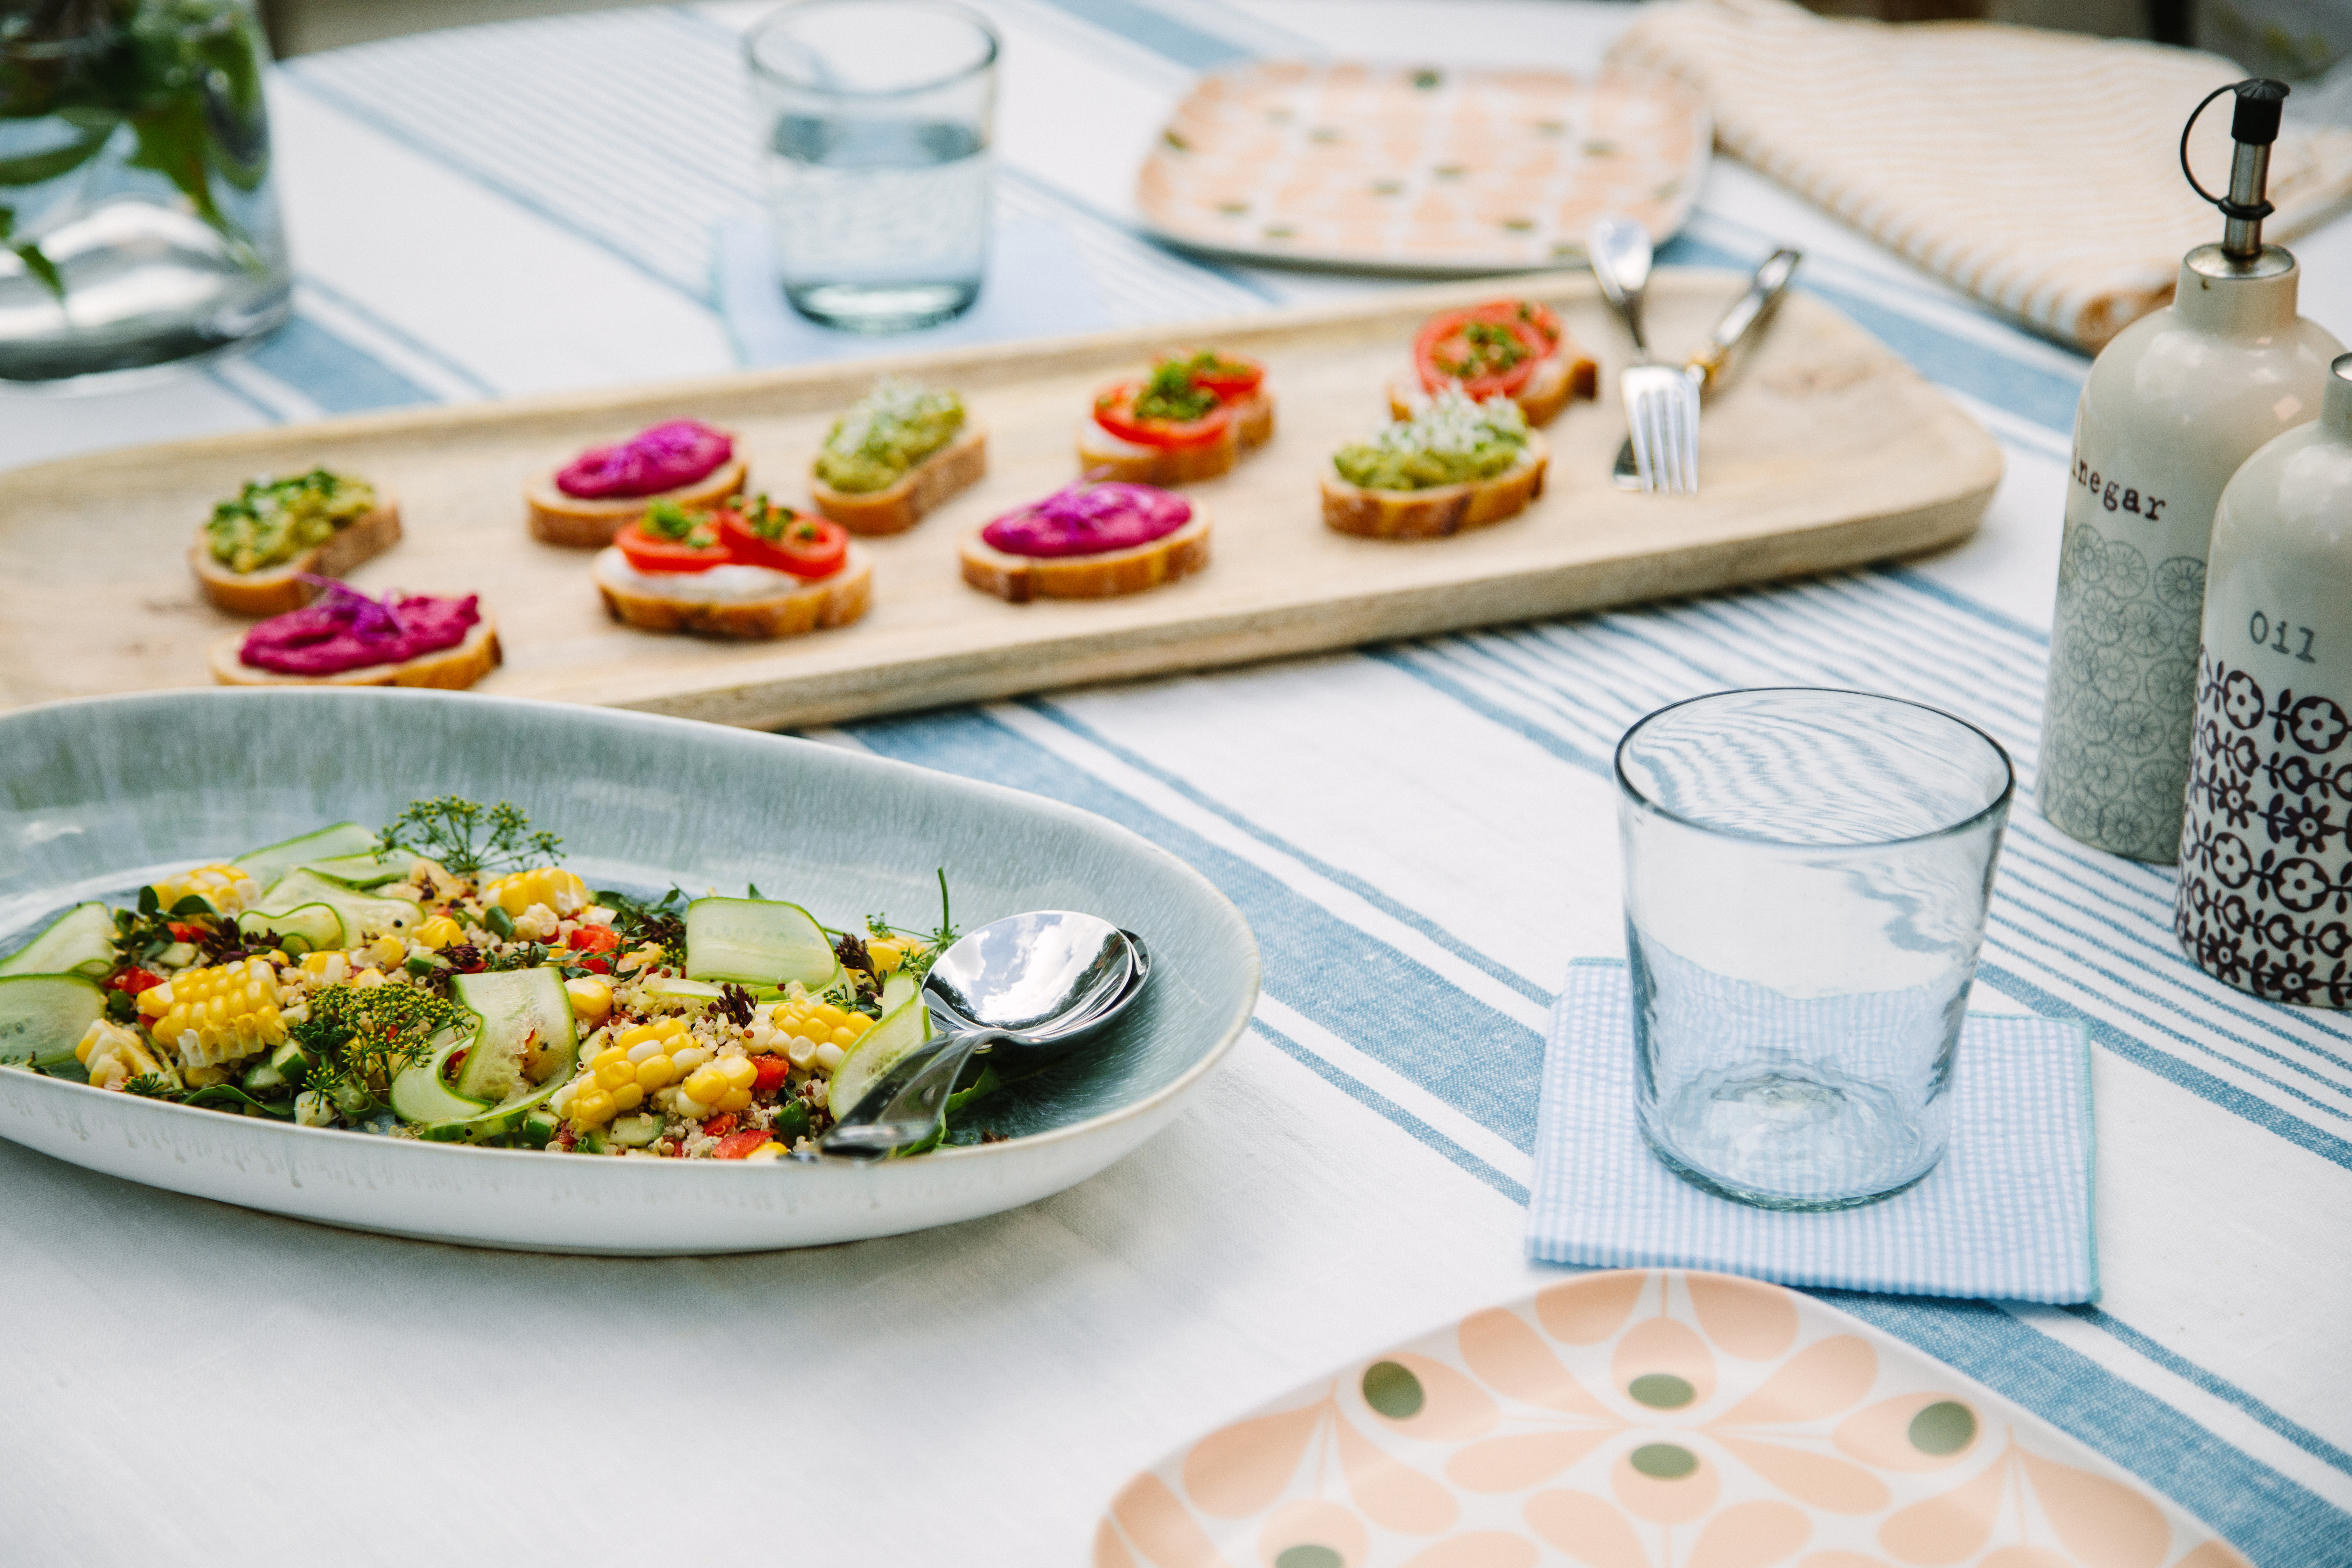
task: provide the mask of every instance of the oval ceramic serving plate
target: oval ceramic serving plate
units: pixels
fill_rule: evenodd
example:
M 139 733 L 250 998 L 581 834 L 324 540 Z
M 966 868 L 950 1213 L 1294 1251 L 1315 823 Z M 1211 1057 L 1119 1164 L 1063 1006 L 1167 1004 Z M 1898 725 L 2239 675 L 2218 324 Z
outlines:
M 1582 1275 L 1346 1367 L 1196 1441 L 1129 1483 L 1097 1530 L 1095 1568 L 1528 1568 L 1566 1560 L 1597 1568 L 1882 1568 L 1886 1564 L 2045 1568 L 2246 1568 L 2245 1559 L 2193 1519 L 2071 1439 L 1944 1364 L 1810 1297 L 1759 1281 L 1694 1271 L 1619 1271 Z
M 0 951 L 12 949 L 47 915 L 83 898 L 119 900 L 152 878 L 337 821 L 387 822 L 412 798 L 449 794 L 514 804 L 564 839 L 564 861 L 593 885 L 740 893 L 748 881 L 838 923 L 879 910 L 906 921 L 937 909 L 936 867 L 945 867 L 962 928 L 1035 907 L 1087 910 L 1147 937 L 1156 963 L 1150 988 L 1100 1046 L 973 1108 L 1004 1141 L 876 1164 L 616 1159 L 436 1145 L 189 1109 L 16 1070 L 0 1071 L 0 1135 L 70 1163 L 158 1187 L 337 1226 L 472 1245 L 585 1253 L 676 1254 L 772 1249 L 896 1234 L 1010 1209 L 1070 1186 L 1120 1158 L 1168 1122 L 1242 1032 L 1258 993 L 1258 953 L 1241 914 L 1201 876 L 1124 828 L 1064 805 L 832 747 L 702 724 L 601 710 L 415 690 L 174 691 L 52 705 L 0 715 Z

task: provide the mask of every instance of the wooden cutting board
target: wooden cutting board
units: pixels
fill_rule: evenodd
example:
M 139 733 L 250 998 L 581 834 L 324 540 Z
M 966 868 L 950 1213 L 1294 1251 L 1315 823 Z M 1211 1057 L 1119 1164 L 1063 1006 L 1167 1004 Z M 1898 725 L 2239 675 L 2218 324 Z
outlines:
M 1675 500 L 1616 491 L 1608 472 L 1625 426 L 1612 387 L 1632 350 L 1584 274 L 1517 279 L 1508 288 L 1557 304 L 1574 336 L 1603 363 L 1604 399 L 1574 405 L 1546 431 L 1553 450 L 1546 495 L 1523 517 L 1449 539 L 1391 542 L 1340 536 L 1321 525 L 1317 484 L 1333 449 L 1385 421 L 1384 388 L 1429 313 L 1497 294 L 1494 282 L 1423 287 L 1340 305 L 1209 323 L 750 373 L 660 386 L 378 415 L 137 448 L 0 473 L 0 549 L 10 593 L 0 624 L 0 704 L 207 683 L 206 648 L 243 625 L 198 598 L 184 557 L 199 522 L 247 476 L 327 465 L 372 479 L 401 502 L 406 540 L 352 574 L 363 589 L 479 595 L 499 625 L 507 662 L 476 689 L 774 728 L 1488 625 L 1837 568 L 1945 545 L 1971 532 L 2002 473 L 1995 441 L 1891 352 L 1817 298 L 1792 293 L 1704 416 L 1701 494 Z M 610 622 L 587 574 L 590 553 L 537 543 L 525 531 L 521 487 L 580 450 L 671 417 L 702 417 L 737 431 L 756 487 L 803 502 L 810 461 L 832 417 L 887 368 L 960 389 L 990 434 L 991 475 L 906 534 L 864 542 L 876 560 L 875 606 L 856 626 L 770 643 L 730 643 L 643 633 Z M 1214 512 L 1213 562 L 1198 576 L 1125 599 L 1008 605 L 962 584 L 955 555 L 961 534 L 1075 478 L 1074 429 L 1097 388 L 1177 343 L 1213 344 L 1262 357 L 1279 406 L 1276 437 L 1228 477 L 1193 488 Z M 1652 335 L 1664 346 L 1695 344 L 1746 282 L 1727 273 L 1668 269 L 1651 285 Z

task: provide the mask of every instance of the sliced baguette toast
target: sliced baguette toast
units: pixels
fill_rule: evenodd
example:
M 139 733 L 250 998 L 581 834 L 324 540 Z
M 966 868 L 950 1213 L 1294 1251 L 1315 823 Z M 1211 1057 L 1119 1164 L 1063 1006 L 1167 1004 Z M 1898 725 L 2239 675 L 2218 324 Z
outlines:
M 232 571 L 213 557 L 205 531 L 200 528 L 188 559 L 202 593 L 215 605 L 232 614 L 268 617 L 303 608 L 318 591 L 299 578 L 303 573 L 324 577 L 342 577 L 353 567 L 396 543 L 403 535 L 397 505 L 387 499 L 336 531 L 331 537 L 285 564 L 242 574 Z
M 1598 365 L 1564 335 L 1555 353 L 1539 363 L 1528 382 L 1514 397 L 1531 426 L 1543 426 L 1558 416 L 1571 400 L 1595 398 L 1598 385 Z M 1402 420 L 1428 403 L 1428 395 L 1414 374 L 1408 372 L 1392 380 L 1387 392 L 1392 418 Z
M 1160 538 L 1129 549 L 1088 555 L 1056 557 L 1033 557 L 1011 554 L 988 545 L 979 529 L 967 535 L 961 547 L 963 577 L 972 585 L 1015 604 L 1040 598 L 1099 598 L 1139 592 L 1203 569 L 1209 563 L 1211 521 L 1207 507 L 1192 500 L 1192 514 L 1183 526 Z
M 1232 470 L 1241 457 L 1269 440 L 1274 433 L 1275 413 L 1272 395 L 1263 389 L 1234 406 L 1234 416 L 1219 440 L 1192 447 L 1167 448 L 1129 442 L 1110 434 L 1090 416 L 1080 420 L 1076 433 L 1080 472 L 1110 479 L 1164 487 L 1218 477 Z
M 1541 436 L 1531 434 L 1517 464 L 1491 479 L 1417 490 L 1380 490 L 1353 486 L 1327 467 L 1322 481 L 1323 517 L 1328 526 L 1340 532 L 1380 538 L 1439 537 L 1502 521 L 1520 512 L 1542 493 L 1549 451 Z
M 913 467 L 893 485 L 874 492 L 840 491 L 812 474 L 811 491 L 815 510 L 857 535 L 883 535 L 907 531 L 943 500 L 981 479 L 987 471 L 986 434 L 980 426 L 968 423 L 956 438 Z
M 363 667 L 332 675 L 307 676 L 285 674 L 247 666 L 239 658 L 245 634 L 234 634 L 216 642 L 210 652 L 210 668 L 217 684 L 235 686 L 394 686 L 456 689 L 468 689 L 502 661 L 502 651 L 492 619 L 485 613 L 460 643 L 404 661 Z
M 617 578 L 611 568 L 625 563 L 617 549 L 607 549 L 597 556 L 591 572 L 610 616 L 618 622 L 653 631 L 680 631 L 736 639 L 770 639 L 845 626 L 860 618 L 870 605 L 873 573 L 869 556 L 853 543 L 840 570 L 765 599 L 706 603 L 647 594 L 638 584 Z
M 700 480 L 670 490 L 642 497 L 585 499 L 570 496 L 557 488 L 554 469 L 533 482 L 526 490 L 530 529 L 533 536 L 548 543 L 582 548 L 606 547 L 623 528 L 641 518 L 655 503 L 668 502 L 689 509 L 711 504 L 743 491 L 748 467 L 740 458 L 731 459 Z

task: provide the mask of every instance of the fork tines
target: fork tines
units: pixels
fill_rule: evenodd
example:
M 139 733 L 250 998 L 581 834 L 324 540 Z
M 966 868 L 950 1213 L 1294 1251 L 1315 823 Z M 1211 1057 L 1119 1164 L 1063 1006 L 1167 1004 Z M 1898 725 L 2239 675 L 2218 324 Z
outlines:
M 1698 386 L 1679 368 L 1654 365 L 1629 367 L 1622 373 L 1621 387 L 1642 489 L 1675 494 L 1696 494 L 1697 488 L 1697 433 L 1699 405 Z

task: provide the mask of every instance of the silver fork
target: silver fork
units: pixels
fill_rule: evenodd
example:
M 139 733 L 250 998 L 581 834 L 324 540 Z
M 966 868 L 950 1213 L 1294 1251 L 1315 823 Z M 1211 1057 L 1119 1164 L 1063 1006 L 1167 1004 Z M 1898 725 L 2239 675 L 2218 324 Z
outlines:
M 1683 372 L 1697 388 L 1703 407 L 1706 395 L 1714 389 L 1732 352 L 1772 310 L 1801 259 L 1801 252 L 1782 247 L 1759 267 L 1746 293 L 1729 308 L 1704 346 L 1685 362 Z M 1617 488 L 1630 490 L 1642 489 L 1634 444 L 1629 435 L 1617 454 L 1611 478 Z
M 1611 216 L 1595 221 L 1587 249 L 1601 291 L 1626 324 L 1639 355 L 1638 363 L 1621 373 L 1621 390 L 1641 489 L 1646 492 L 1696 493 L 1698 386 L 1678 368 L 1654 364 L 1642 328 L 1642 302 L 1653 259 L 1650 237 L 1637 222 Z

